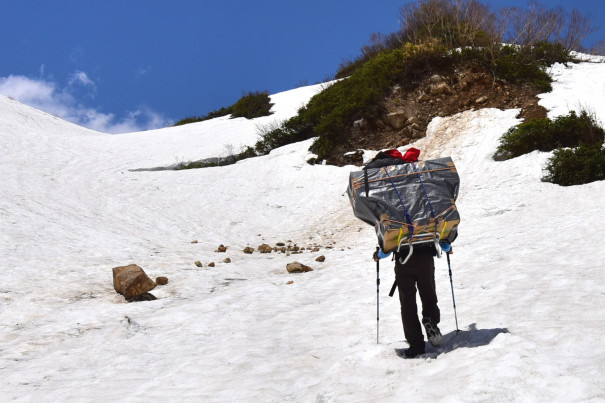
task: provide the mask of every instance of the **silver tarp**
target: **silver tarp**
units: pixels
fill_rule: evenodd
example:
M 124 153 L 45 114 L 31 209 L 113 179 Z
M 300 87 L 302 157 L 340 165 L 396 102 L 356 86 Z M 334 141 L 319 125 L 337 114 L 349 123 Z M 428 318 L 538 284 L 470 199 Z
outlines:
M 397 164 L 351 172 L 347 192 L 356 217 L 375 227 L 381 249 L 385 252 L 396 250 L 399 244 L 426 242 L 432 240 L 453 242 L 457 234 L 457 229 L 460 219 L 455 203 L 459 189 L 459 177 L 451 157 L 432 160 Z

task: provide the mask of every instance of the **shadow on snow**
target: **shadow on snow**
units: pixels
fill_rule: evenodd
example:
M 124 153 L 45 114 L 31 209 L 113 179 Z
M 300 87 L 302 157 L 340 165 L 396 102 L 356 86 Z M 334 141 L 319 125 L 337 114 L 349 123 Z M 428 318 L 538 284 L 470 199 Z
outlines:
M 434 348 L 427 341 L 426 345 L 426 353 L 420 356 L 426 358 L 436 358 L 442 354 L 446 354 L 460 348 L 472 348 L 484 346 L 490 344 L 499 334 L 506 333 L 510 333 L 508 328 L 478 329 L 476 324 L 474 323 L 468 327 L 468 330 L 453 331 L 443 336 L 441 346 Z M 395 351 L 397 355 L 401 357 L 406 348 L 396 348 Z
M 433 350 L 438 354 L 436 355 L 445 354 L 460 348 L 472 348 L 484 346 L 490 344 L 499 334 L 506 333 L 510 333 L 507 328 L 481 329 L 477 329 L 477 324 L 473 323 L 468 328 L 468 330 L 453 331 L 443 336 L 443 339 L 440 347 Z

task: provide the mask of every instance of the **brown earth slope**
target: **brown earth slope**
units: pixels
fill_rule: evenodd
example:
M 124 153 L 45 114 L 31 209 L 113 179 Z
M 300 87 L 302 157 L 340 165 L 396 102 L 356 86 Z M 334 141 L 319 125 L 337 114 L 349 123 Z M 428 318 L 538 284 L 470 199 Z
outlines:
M 391 92 L 383 101 L 381 106 L 382 112 L 380 118 L 370 121 L 363 119 L 355 122 L 351 129 L 350 140 L 345 144 L 338 146 L 327 160 L 327 164 L 338 165 L 354 164 L 358 166 L 362 164 L 362 153 L 360 149 L 380 149 L 401 147 L 425 136 L 428 124 L 435 116 L 448 116 L 471 109 L 489 108 L 510 109 L 520 109 L 520 117 L 526 119 L 546 117 L 546 110 L 538 104 L 537 89 L 527 84 L 513 84 L 497 79 L 490 73 L 476 66 L 468 66 L 428 76 L 420 82 L 411 84 L 406 87 L 399 85 L 394 87 Z

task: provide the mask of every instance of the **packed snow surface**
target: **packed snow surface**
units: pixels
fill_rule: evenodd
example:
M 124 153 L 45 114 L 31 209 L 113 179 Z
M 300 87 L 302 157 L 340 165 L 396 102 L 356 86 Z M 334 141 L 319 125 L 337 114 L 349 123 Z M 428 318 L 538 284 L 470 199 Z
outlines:
M 391 261 L 380 261 L 380 336 L 377 344 L 376 264 L 370 259 L 377 242 L 372 228 L 354 218 L 345 192 L 349 172 L 358 167 L 308 166 L 310 140 L 226 167 L 178 171 L 133 171 L 216 156 L 255 143 L 259 130 L 293 115 L 321 87 L 313 86 L 273 95 L 275 115 L 253 120 L 220 118 L 205 122 L 148 132 L 112 135 L 87 130 L 0 96 L 0 274 L 0 388 L 3 401 L 394 401 L 561 401 L 605 401 L 605 253 L 602 243 L 605 182 L 563 188 L 540 180 L 549 154 L 536 152 L 501 163 L 491 160 L 501 134 L 519 122 L 517 110 L 480 109 L 432 120 L 427 137 L 415 144 L 424 159 L 451 155 L 460 173 L 462 189 L 457 203 L 462 219 L 451 262 L 459 328 L 457 333 L 446 259 L 436 260 L 436 279 L 442 317 L 443 346 L 419 359 L 403 360 L 393 350 L 405 347 L 398 300 L 387 295 L 394 278 Z M 540 100 L 554 117 L 582 105 L 605 122 L 605 63 L 553 66 L 554 89 Z M 166 276 L 170 282 L 151 291 L 158 300 L 129 303 L 112 289 L 112 267 L 138 263 L 151 277 Z M 320 247 L 320 251 L 297 254 L 243 254 L 243 247 L 277 242 Z M 309 265 L 315 271 L 288 275 L 286 265 L 294 260 Z M 214 252 L 221 243 L 229 247 L 226 253 Z M 327 257 L 324 263 L 314 261 L 319 254 Z

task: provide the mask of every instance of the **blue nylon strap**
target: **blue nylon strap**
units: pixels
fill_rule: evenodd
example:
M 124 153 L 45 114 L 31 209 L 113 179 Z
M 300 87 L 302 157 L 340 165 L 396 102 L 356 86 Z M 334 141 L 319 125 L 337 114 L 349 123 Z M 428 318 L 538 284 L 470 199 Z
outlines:
M 423 181 L 422 180 L 421 175 L 417 167 L 417 163 L 413 163 L 414 168 L 417 173 L 424 192 L 430 208 L 433 218 L 436 219 L 436 215 L 434 211 L 433 207 L 427 192 Z
M 414 229 L 411 218 L 406 208 L 402 198 L 398 190 L 389 174 L 387 169 L 384 166 L 383 169 L 384 170 L 392 185 L 404 209 L 405 217 L 408 224 L 410 228 L 409 227 L 408 234 L 408 238 L 411 238 L 413 234 L 414 230 Z

